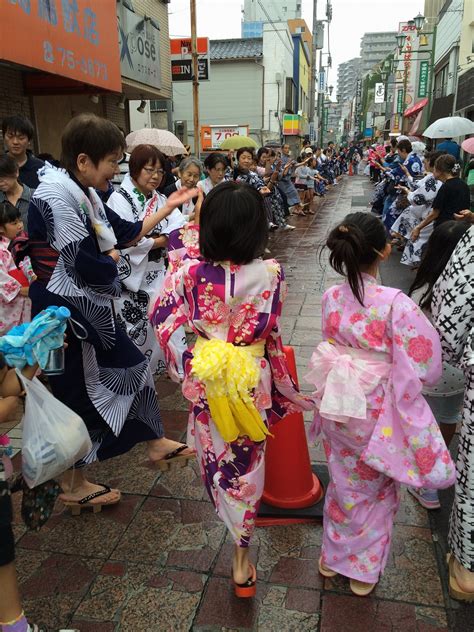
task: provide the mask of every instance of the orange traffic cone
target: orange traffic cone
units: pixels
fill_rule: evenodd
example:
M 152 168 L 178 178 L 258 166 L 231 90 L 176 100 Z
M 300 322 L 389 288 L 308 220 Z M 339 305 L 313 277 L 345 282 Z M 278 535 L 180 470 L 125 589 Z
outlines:
M 322 506 L 316 507 L 324 495 L 324 490 L 318 478 L 312 471 L 303 417 L 301 412 L 289 414 L 272 428 L 273 437 L 268 437 L 265 456 L 265 483 L 261 509 L 257 523 L 261 526 L 302 522 L 322 516 Z M 294 351 L 292 347 L 285 346 L 284 350 L 290 372 L 294 380 L 298 384 Z M 274 512 L 271 508 L 278 508 Z

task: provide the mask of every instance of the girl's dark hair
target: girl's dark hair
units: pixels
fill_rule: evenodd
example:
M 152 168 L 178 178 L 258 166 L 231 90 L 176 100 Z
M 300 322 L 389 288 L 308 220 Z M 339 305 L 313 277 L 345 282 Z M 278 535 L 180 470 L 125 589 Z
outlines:
M 260 147 L 257 152 L 257 160 L 261 160 L 260 159 L 263 154 L 269 154 L 270 152 L 269 148 L 265 147 Z
M 204 162 L 204 167 L 208 170 L 215 168 L 219 164 L 223 164 L 227 169 L 228 163 L 227 158 L 223 154 L 219 153 L 210 153 L 206 158 Z
M 411 142 L 407 139 L 403 139 L 399 141 L 397 145 L 397 149 L 399 149 L 409 154 L 412 150 L 412 146 Z
M 446 153 L 438 157 L 435 162 L 434 166 L 436 170 L 446 174 L 450 174 L 455 176 L 459 173 L 460 169 L 460 165 L 458 161 L 451 155 Z
M 61 160 L 62 167 L 74 172 L 77 168 L 77 157 L 82 153 L 87 155 L 95 166 L 108 155 L 125 149 L 125 139 L 117 126 L 110 121 L 90 113 L 84 113 L 76 116 L 67 124 L 63 132 L 61 140 L 62 145 Z
M 11 155 L 7 154 L 2 154 L 0 157 L 0 177 L 5 177 L 10 178 L 18 177 L 19 171 L 18 166 L 16 162 Z
M 12 204 L 8 201 L 0 203 L 0 226 L 3 226 L 8 223 L 17 221 L 21 216 L 20 211 Z
M 361 305 L 364 305 L 363 300 L 364 289 L 362 275 L 362 268 L 373 264 L 378 256 L 378 252 L 382 252 L 386 248 L 387 238 L 385 228 L 381 221 L 371 213 L 358 212 L 347 215 L 341 223 L 332 230 L 328 237 L 326 244 L 330 252 L 329 262 L 333 269 L 340 274 L 346 277 L 353 293 Z
M 239 148 L 236 155 L 237 159 L 238 160 L 242 154 L 246 152 L 250 154 L 255 161 L 255 152 L 254 148 L 250 147 L 241 147 L 243 148 Z
M 410 297 L 417 290 L 427 286 L 419 302 L 421 308 L 429 310 L 431 306 L 434 285 L 444 270 L 459 241 L 471 225 L 469 222 L 463 221 L 450 220 L 443 223 L 436 227 L 429 239 L 415 278 L 409 290 Z
M 429 161 L 428 162 L 431 168 L 433 168 L 438 157 L 439 157 L 446 154 L 446 152 L 440 151 L 430 151 L 432 152 L 427 152 L 425 155 L 425 159 Z
M 200 250 L 204 258 L 210 261 L 220 261 L 229 260 L 236 264 L 245 264 L 262 255 L 266 246 L 268 238 L 268 224 L 262 196 L 253 188 L 246 184 L 231 182 L 226 182 L 211 190 L 204 200 L 200 215 L 200 234 L 199 238 Z
M 130 156 L 129 163 L 129 168 L 130 176 L 135 180 L 138 178 L 143 168 L 151 161 L 152 166 L 155 167 L 159 162 L 159 167 L 164 170 L 166 159 L 162 152 L 154 146 L 147 144 L 142 144 L 135 147 Z

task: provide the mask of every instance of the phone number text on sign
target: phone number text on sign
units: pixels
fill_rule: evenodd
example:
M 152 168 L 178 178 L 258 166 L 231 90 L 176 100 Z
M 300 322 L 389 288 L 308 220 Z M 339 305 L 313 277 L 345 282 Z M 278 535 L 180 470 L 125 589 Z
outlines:
M 82 57 L 77 59 L 73 50 L 66 49 L 62 47 L 54 47 L 51 42 L 46 40 L 43 42 L 44 60 L 48 63 L 72 70 L 79 69 L 85 75 L 99 79 L 108 80 L 107 64 L 95 59 Z

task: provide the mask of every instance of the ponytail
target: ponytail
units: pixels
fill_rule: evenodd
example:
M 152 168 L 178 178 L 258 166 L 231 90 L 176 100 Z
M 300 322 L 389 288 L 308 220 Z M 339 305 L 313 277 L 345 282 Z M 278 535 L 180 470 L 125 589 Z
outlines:
M 338 273 L 345 276 L 354 295 L 360 304 L 364 306 L 364 287 L 362 273 L 364 268 L 374 263 L 377 257 L 381 255 L 386 245 L 386 234 L 383 224 L 373 214 L 359 212 L 350 214 L 337 226 L 329 234 L 326 245 L 330 251 L 329 262 L 332 268 Z

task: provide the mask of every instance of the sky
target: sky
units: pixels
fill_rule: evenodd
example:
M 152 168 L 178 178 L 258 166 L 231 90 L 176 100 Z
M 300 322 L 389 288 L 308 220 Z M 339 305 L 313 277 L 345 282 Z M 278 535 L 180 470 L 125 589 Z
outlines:
M 333 18 L 330 27 L 330 41 L 333 64 L 329 76 L 328 85 L 332 84 L 336 86 L 338 64 L 358 56 L 360 51 L 360 39 L 365 32 L 398 30 L 398 22 L 410 20 L 419 12 L 423 13 L 424 0 L 332 0 L 333 10 Z M 241 10 L 243 6 L 243 0 L 197 0 L 197 13 L 198 35 L 212 39 L 237 38 L 241 36 Z M 190 35 L 190 23 L 189 0 L 171 0 L 169 6 L 170 37 L 184 37 Z M 311 29 L 313 0 L 303 0 L 303 17 Z M 326 0 L 318 0 L 318 18 L 325 18 Z M 268 11 L 272 0 L 263 0 Z

